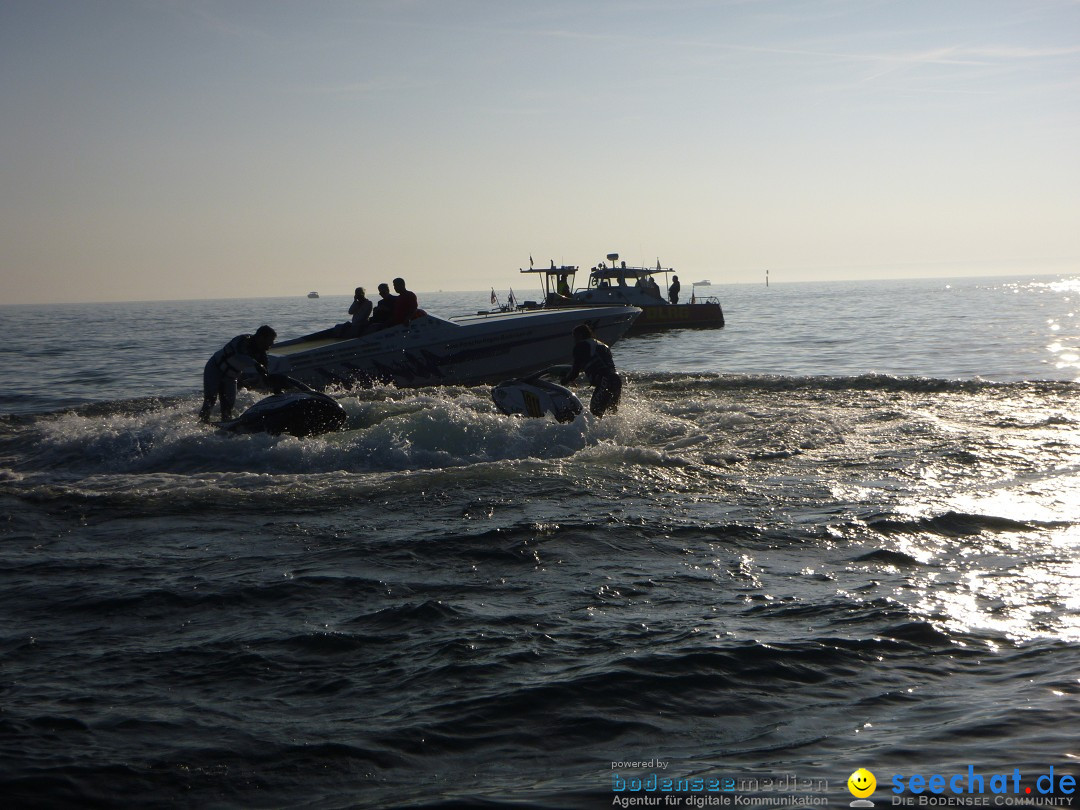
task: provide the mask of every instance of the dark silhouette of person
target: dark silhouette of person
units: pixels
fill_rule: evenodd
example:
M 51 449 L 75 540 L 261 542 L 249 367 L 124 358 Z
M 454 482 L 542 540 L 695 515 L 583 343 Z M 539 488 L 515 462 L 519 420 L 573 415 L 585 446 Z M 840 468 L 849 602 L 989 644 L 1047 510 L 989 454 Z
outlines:
M 274 345 L 277 334 L 269 325 L 261 325 L 254 334 L 239 334 L 212 356 L 205 365 L 203 378 L 204 400 L 199 416 L 201 420 L 208 421 L 215 403 L 220 396 L 221 420 L 231 420 L 240 378 L 247 372 L 254 371 L 269 386 L 267 350 Z
M 394 289 L 397 294 L 392 324 L 406 324 L 415 316 L 419 308 L 417 296 L 406 288 L 404 280 L 400 277 L 393 280 Z
M 622 380 L 616 369 L 609 346 L 597 339 L 590 326 L 582 324 L 574 327 L 573 334 L 575 342 L 571 369 L 563 377 L 561 382 L 565 385 L 573 381 L 583 371 L 590 383 L 595 387 L 590 403 L 590 411 L 599 418 L 609 411 L 613 413 L 617 411 L 621 396 Z

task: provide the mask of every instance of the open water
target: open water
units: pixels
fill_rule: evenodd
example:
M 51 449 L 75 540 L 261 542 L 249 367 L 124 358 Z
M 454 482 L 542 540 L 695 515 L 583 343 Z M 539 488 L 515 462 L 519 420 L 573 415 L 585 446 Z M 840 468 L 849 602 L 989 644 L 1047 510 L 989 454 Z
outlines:
M 613 350 L 629 381 L 617 416 L 563 424 L 498 415 L 485 388 L 340 392 L 350 423 L 343 433 L 306 439 L 219 435 L 196 421 L 202 364 L 231 336 L 270 322 L 283 338 L 343 319 L 347 297 L 0 308 L 0 505 L 0 803 L 3 807 L 380 808 L 681 806 L 848 806 L 848 776 L 861 766 L 877 776 L 873 802 L 1078 805 L 1070 781 L 1080 770 L 1080 276 L 711 287 L 725 305 L 727 328 L 624 339 Z M 488 294 L 421 294 L 421 305 L 444 316 L 484 307 Z

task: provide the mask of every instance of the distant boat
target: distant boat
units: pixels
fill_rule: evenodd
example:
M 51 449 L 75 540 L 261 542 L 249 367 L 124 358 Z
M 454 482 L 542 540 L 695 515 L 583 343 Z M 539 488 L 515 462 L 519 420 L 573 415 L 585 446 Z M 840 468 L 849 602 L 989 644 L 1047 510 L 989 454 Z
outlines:
M 671 304 L 652 277 L 661 274 L 665 276 L 664 289 L 668 289 L 667 277 L 675 272 L 671 268 L 663 269 L 658 261 L 656 267 L 629 267 L 619 260 L 618 253 L 607 254 L 607 263 L 602 262 L 589 270 L 588 284 L 584 289 L 572 290 L 578 267 L 567 265 L 556 267 L 553 260 L 549 268 L 520 269 L 520 273 L 530 273 L 543 276 L 544 302 L 525 302 L 517 307 L 522 309 L 611 306 L 636 306 L 643 312 L 631 326 L 627 334 L 676 328 L 723 327 L 725 323 L 722 307 L 716 297 L 691 294 L 688 301 Z
M 711 286 L 711 281 L 707 280 L 700 280 L 702 281 L 693 282 L 693 286 Z
M 310 299 L 316 299 L 320 297 L 318 292 L 316 291 L 312 291 L 308 293 L 307 297 Z

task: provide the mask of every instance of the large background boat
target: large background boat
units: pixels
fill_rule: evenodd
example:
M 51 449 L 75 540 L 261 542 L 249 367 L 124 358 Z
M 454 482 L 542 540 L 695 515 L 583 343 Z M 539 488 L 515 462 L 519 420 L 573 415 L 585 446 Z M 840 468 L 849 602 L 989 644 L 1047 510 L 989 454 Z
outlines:
M 484 313 L 447 319 L 425 314 L 407 323 L 353 338 L 334 337 L 332 329 L 280 342 L 270 352 L 270 372 L 283 374 L 319 389 L 335 385 L 348 387 L 376 383 L 391 383 L 400 386 L 491 383 L 540 371 L 551 366 L 569 363 L 573 349 L 572 329 L 580 323 L 589 323 L 599 338 L 610 345 L 621 338 L 641 312 L 637 307 L 623 306 Z
M 641 309 L 642 313 L 629 330 L 630 334 L 648 331 L 681 328 L 723 327 L 725 322 L 722 308 L 717 296 L 698 296 L 691 284 L 681 290 L 679 303 L 673 304 L 664 296 L 675 276 L 673 268 L 662 268 L 658 260 L 656 268 L 630 267 L 614 252 L 602 262 L 590 269 L 586 288 L 574 289 L 574 283 L 579 267 L 570 265 L 556 266 L 553 261 L 549 267 L 521 269 L 520 273 L 540 275 L 544 297 L 542 302 L 526 301 L 519 305 L 519 309 L 613 306 L 633 306 Z M 662 288 L 652 277 L 663 274 L 664 282 Z

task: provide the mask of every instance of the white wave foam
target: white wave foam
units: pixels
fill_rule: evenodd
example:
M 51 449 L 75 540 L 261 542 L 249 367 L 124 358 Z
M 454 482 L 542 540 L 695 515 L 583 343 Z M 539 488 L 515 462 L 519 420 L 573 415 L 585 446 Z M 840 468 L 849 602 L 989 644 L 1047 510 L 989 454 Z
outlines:
M 565 458 L 608 434 L 594 431 L 595 421 L 590 415 L 562 425 L 551 419 L 527 419 L 502 415 L 477 392 L 421 392 L 399 392 L 389 398 L 351 397 L 340 399 L 349 417 L 346 431 L 301 439 L 261 434 L 233 435 L 210 429 L 196 420 L 193 403 L 184 402 L 139 413 L 81 414 L 73 411 L 37 421 L 33 451 L 24 456 L 23 465 L 38 471 L 67 471 L 72 474 L 237 472 L 292 473 L 431 469 L 505 460 Z

